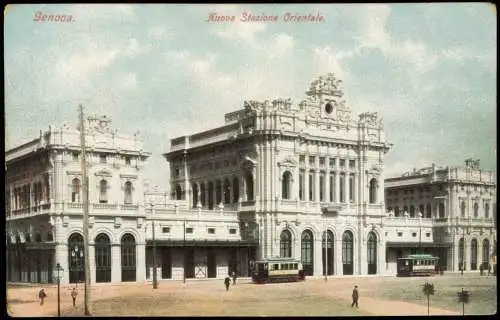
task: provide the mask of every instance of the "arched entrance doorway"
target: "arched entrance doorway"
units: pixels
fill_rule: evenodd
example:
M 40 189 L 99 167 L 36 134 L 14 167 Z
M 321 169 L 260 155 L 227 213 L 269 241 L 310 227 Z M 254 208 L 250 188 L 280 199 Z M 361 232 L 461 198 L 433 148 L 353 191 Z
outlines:
M 136 248 L 135 239 L 133 235 L 127 233 L 122 236 L 121 241 L 121 256 L 122 282 L 132 282 L 136 281 Z
M 95 255 L 96 277 L 96 282 L 111 282 L 111 245 L 109 237 L 105 234 L 101 233 L 95 239 Z
M 313 275 L 314 271 L 313 257 L 314 239 L 312 232 L 310 230 L 306 230 L 302 232 L 301 243 L 301 259 L 303 267 L 304 274 L 309 276 Z
M 353 273 L 353 235 L 351 231 L 345 231 L 342 238 L 342 250 L 343 270 L 343 274 L 346 275 L 352 275 Z
M 368 236 L 367 245 L 367 256 L 368 270 L 368 274 L 376 274 L 377 272 L 377 237 L 375 233 L 374 232 L 370 232 Z
M 74 233 L 69 236 L 68 242 L 69 274 L 69 283 L 75 283 L 84 282 L 85 280 L 84 266 L 85 262 L 84 251 L 84 241 L 83 236 L 78 233 Z
M 327 273 L 327 275 L 333 275 L 334 271 L 334 244 L 333 239 L 334 239 L 332 230 L 331 232 L 329 229 L 326 233 L 326 240 L 325 237 L 325 233 L 323 233 L 322 240 L 322 259 L 323 275 L 325 275 L 325 270 Z
M 280 240 L 280 257 L 284 258 L 288 258 L 291 257 L 291 235 L 290 231 L 286 230 L 281 231 Z

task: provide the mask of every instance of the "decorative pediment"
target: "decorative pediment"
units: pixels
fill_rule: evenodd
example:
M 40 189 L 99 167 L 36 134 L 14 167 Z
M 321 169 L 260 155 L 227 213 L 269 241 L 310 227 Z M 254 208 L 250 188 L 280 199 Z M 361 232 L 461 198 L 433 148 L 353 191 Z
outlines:
M 297 162 L 294 158 L 290 156 L 279 162 L 278 161 L 278 166 L 283 167 L 297 167 Z
M 112 172 L 111 172 L 107 170 L 100 170 L 95 173 L 96 176 L 105 177 L 112 177 Z

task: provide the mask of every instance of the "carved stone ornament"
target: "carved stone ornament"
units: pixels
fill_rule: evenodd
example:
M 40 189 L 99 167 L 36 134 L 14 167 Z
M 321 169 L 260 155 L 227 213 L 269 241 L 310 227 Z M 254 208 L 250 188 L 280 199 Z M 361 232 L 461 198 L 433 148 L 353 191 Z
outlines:
M 366 113 L 361 113 L 359 116 L 359 123 L 365 125 L 369 127 L 378 128 L 382 126 L 382 119 L 378 114 L 377 112 L 364 112 Z
M 286 158 L 278 163 L 278 166 L 283 167 L 297 167 L 297 161 L 293 158 L 295 157 L 290 156 Z
M 101 170 L 95 173 L 96 176 L 107 177 L 112 177 L 112 172 L 105 170 Z

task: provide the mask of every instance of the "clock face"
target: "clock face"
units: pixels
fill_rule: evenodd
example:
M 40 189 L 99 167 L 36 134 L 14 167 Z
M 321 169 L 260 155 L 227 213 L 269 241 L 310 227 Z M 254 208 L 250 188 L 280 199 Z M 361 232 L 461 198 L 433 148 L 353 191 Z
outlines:
M 326 103 L 325 108 L 325 112 L 329 114 L 331 114 L 333 111 L 333 106 L 331 102 L 327 102 L 329 103 Z

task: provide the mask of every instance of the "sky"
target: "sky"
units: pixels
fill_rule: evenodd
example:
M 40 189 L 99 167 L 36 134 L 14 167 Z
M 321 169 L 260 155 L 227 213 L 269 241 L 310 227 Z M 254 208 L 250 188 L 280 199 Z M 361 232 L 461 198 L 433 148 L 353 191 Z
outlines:
M 291 98 L 296 105 L 303 99 L 311 81 L 330 72 L 343 81 L 344 97 L 354 116 L 363 112 L 377 112 L 382 116 L 388 141 L 394 145 L 385 157 L 385 177 L 397 176 L 406 171 L 431 165 L 446 166 L 463 165 L 465 158 L 480 159 L 482 168 L 496 170 L 496 40 L 497 18 L 494 6 L 484 3 L 412 3 L 408 4 L 238 4 L 121 4 L 9 5 L 4 13 L 4 46 L 6 145 L 12 147 L 34 139 L 51 125 L 78 124 L 78 104 L 84 104 L 86 114 L 108 115 L 119 132 L 131 134 L 139 131 L 144 139 L 144 150 L 152 153 L 144 169 L 145 178 L 164 189 L 169 190 L 169 167 L 162 155 L 170 150 L 170 139 L 224 125 L 224 113 L 240 110 L 245 100 Z M 278 16 L 276 22 L 239 21 L 244 13 L 259 16 Z M 322 21 L 284 21 L 289 15 L 322 15 Z M 234 21 L 207 21 L 210 13 L 235 17 Z M 66 21 L 41 21 L 40 14 L 64 16 Z

